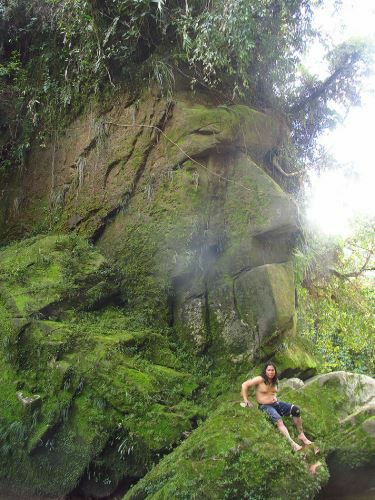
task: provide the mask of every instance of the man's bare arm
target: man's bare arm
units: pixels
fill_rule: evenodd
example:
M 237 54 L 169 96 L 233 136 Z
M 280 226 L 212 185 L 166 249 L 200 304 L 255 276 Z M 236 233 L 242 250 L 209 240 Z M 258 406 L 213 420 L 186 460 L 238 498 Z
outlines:
M 250 407 L 254 405 L 249 401 L 248 396 L 248 390 L 250 387 L 259 385 L 263 380 L 261 376 L 257 376 L 257 377 L 250 379 L 246 381 L 242 384 L 241 394 L 243 398 L 244 402 L 247 407 Z

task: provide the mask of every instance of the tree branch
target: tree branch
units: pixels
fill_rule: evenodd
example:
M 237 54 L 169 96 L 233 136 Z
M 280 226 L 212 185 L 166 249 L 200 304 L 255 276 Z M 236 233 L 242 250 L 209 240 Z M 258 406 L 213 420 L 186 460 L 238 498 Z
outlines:
M 273 167 L 275 167 L 277 171 L 286 177 L 293 177 L 301 175 L 304 173 L 304 170 L 299 170 L 294 172 L 288 173 L 284 171 L 279 162 L 276 156 L 273 156 L 271 162 Z
M 361 54 L 357 51 L 352 54 L 348 55 L 345 62 L 339 67 L 323 82 L 317 87 L 306 97 L 300 102 L 295 104 L 289 108 L 289 112 L 293 114 L 298 112 L 305 108 L 308 103 L 312 101 L 316 100 L 323 95 L 327 90 L 341 75 L 348 68 L 357 62 Z

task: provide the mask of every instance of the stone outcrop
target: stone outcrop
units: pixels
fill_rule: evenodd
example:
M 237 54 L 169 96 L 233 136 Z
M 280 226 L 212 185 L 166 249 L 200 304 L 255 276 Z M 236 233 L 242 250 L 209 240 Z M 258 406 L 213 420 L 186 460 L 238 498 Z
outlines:
M 361 425 L 362 429 L 371 436 L 375 438 L 374 426 L 375 404 L 375 380 L 369 376 L 344 372 L 344 370 L 320 375 L 318 375 L 309 380 L 306 384 L 308 386 L 313 385 L 317 385 L 321 387 L 328 386 L 334 387 L 344 396 L 347 403 L 342 405 L 340 416 L 340 421 L 342 425 Z
M 375 380 L 371 377 L 365 375 L 350 373 L 343 371 L 338 371 L 319 375 L 318 375 L 310 379 L 305 385 L 317 385 L 321 387 L 326 386 L 332 386 L 343 392 L 348 402 L 350 408 L 363 406 L 375 402 Z
M 3 410 L 0 417 L 2 440 L 0 447 L 0 490 L 12 489 L 28 497 L 35 493 L 63 496 L 80 484 L 81 494 L 107 497 L 124 476 L 131 481 L 142 476 L 161 452 L 178 442 L 183 432 L 190 432 L 202 412 L 191 397 L 200 384 L 194 375 L 188 374 L 170 347 L 167 336 L 159 329 L 146 327 L 140 318 L 127 312 L 121 294 L 122 271 L 109 265 L 108 261 L 84 240 L 74 234 L 26 239 L 0 250 L 0 371 L 0 400 Z
M 154 317 L 168 319 L 178 335 L 198 352 L 212 349 L 232 357 L 233 361 L 253 359 L 263 347 L 274 345 L 295 332 L 295 321 L 293 273 L 289 264 L 295 235 L 298 230 L 298 216 L 296 206 L 270 176 L 267 170 L 267 156 L 287 139 L 287 131 L 281 119 L 241 106 L 215 106 L 208 96 L 197 94 L 193 103 L 190 95 L 180 92 L 172 103 L 150 93 L 134 103 L 124 96 L 98 117 L 92 109 L 75 122 L 44 151 L 34 147 L 27 170 L 9 186 L 2 205 L 3 218 L 0 224 L 5 236 L 26 234 L 43 221 L 53 229 L 77 232 L 94 240 L 103 254 L 118 263 L 128 278 L 127 287 L 128 302 L 136 308 L 143 307 Z

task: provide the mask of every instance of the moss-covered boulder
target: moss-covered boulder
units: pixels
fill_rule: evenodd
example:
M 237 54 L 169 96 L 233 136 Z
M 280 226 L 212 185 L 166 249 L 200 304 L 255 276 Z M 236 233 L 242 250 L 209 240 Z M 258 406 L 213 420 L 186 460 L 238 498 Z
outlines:
M 317 459 L 312 451 L 303 456 L 292 453 L 287 442 L 257 409 L 246 410 L 240 407 L 238 394 L 227 391 L 236 384 L 236 374 L 211 365 L 212 357 L 192 357 L 178 346 L 170 328 L 148 325 L 142 310 L 129 306 L 133 297 L 126 294 L 130 274 L 124 276 L 91 246 L 78 237 L 47 236 L 30 239 L 3 248 L 0 252 L 1 291 L 0 296 L 0 393 L 1 407 L 0 486 L 30 495 L 34 493 L 61 495 L 76 489 L 80 495 L 105 497 L 112 493 L 119 482 L 136 483 L 125 498 L 191 498 L 192 492 L 200 498 L 287 498 L 312 498 L 329 476 L 323 458 L 334 451 L 342 463 L 358 465 L 370 460 L 374 453 L 373 414 L 374 381 L 368 377 L 339 373 L 319 376 L 307 382 L 284 388 L 283 399 L 291 400 L 302 408 L 306 431 L 322 448 L 322 465 L 313 477 L 308 466 Z M 289 338 L 277 352 L 281 369 L 290 366 L 302 374 L 313 365 L 302 344 Z M 190 300 L 191 308 L 184 313 L 195 323 L 211 300 L 204 297 L 200 300 Z M 271 274 L 261 293 L 269 293 L 274 268 L 284 276 L 286 264 L 264 265 Z M 240 302 L 236 307 L 246 321 L 248 312 Z M 273 317 L 278 318 L 278 305 L 275 301 Z M 163 454 L 167 456 L 154 466 Z
M 127 201 L 126 208 L 115 216 L 111 224 L 107 224 L 97 243 L 103 252 L 120 263 L 131 280 L 129 293 L 135 307 L 147 306 L 148 312 L 156 309 L 155 317 L 160 319 L 160 311 L 169 306 L 169 319 L 179 337 L 197 352 L 208 351 L 214 356 L 236 361 L 253 359 L 259 352 L 260 345 L 269 341 L 277 344 L 284 337 L 294 333 L 294 293 L 293 274 L 288 262 L 291 256 L 294 235 L 298 229 L 298 215 L 295 205 L 265 171 L 265 159 L 269 151 L 282 142 L 285 131 L 281 121 L 243 106 L 218 107 L 208 103 L 204 105 L 177 99 L 158 143 L 150 154 L 136 188 Z M 254 298 L 248 291 L 248 283 L 240 284 L 248 278 L 253 278 Z M 286 294 L 278 292 L 278 277 L 282 279 L 279 286 Z
M 311 499 L 328 479 L 328 471 L 324 459 L 334 452 L 339 462 L 353 466 L 371 462 L 375 456 L 375 440 L 369 431 L 370 424 L 341 420 L 342 415 L 355 409 L 364 394 L 372 393 L 375 381 L 368 377 L 351 374 L 332 374 L 331 379 L 344 376 L 351 386 L 359 387 L 355 380 L 362 385 L 361 396 L 353 401 L 351 397 L 351 390 L 336 384 L 322 384 L 318 377 L 294 390 L 285 386 L 280 398 L 301 406 L 305 432 L 321 449 L 320 456 L 315 456 L 313 446 L 298 454 L 292 452 L 286 440 L 257 408 L 246 409 L 241 408 L 235 394 L 228 394 L 208 418 L 189 438 L 150 472 L 125 495 L 124 499 L 140 500 L 147 498 L 161 499 L 174 498 L 198 498 L 217 499 L 221 498 L 282 499 L 293 497 L 300 499 Z M 311 474 L 309 466 L 320 460 L 316 475 Z M 288 422 L 291 433 L 295 432 Z
M 250 378 L 258 375 L 262 372 L 265 362 L 270 360 L 277 365 L 278 379 L 283 382 L 295 378 L 303 382 L 305 380 L 310 379 L 318 373 L 318 360 L 313 354 L 313 347 L 307 339 L 298 335 L 289 335 L 280 343 L 267 342 L 267 340 L 262 344 L 260 349 L 261 359 L 251 365 L 247 373 L 246 378 Z
M 76 487 L 85 495 L 107 496 L 121 480 L 136 482 L 198 425 L 198 429 L 171 455 L 189 475 L 188 481 L 194 486 L 194 455 L 183 455 L 196 436 L 207 441 L 208 459 L 198 453 L 207 467 L 208 480 L 227 470 L 231 483 L 218 482 L 213 491 L 219 495 L 245 487 L 259 496 L 265 494 L 261 462 L 271 459 L 271 445 L 249 457 L 249 441 L 259 427 L 266 443 L 276 435 L 257 412 L 253 427 L 247 425 L 250 414 L 220 399 L 234 384 L 238 373 L 265 356 L 285 354 L 283 370 L 288 370 L 288 359 L 293 360 L 294 375 L 307 377 L 313 362 L 303 349 L 285 348 L 296 332 L 293 273 L 290 262 L 299 225 L 296 205 L 271 176 L 270 159 L 286 140 L 287 130 L 282 119 L 242 106 L 218 106 L 210 95 L 197 93 L 193 102 L 187 93 L 176 93 L 173 103 L 151 92 L 136 101 L 122 95 L 105 110 L 91 109 L 68 127 L 65 134 L 42 150 L 34 146 L 24 173 L 10 182 L 0 209 L 3 241 L 43 232 L 74 233 L 70 236 L 38 236 L 0 249 L 0 297 L 1 366 L 4 376 L 0 383 L 2 403 L 6 410 L 0 418 L 4 444 L 0 451 L 3 485 L 13 484 L 19 491 L 64 494 Z M 308 495 L 317 490 L 319 481 L 308 474 L 305 464 L 291 454 L 283 439 L 278 442 L 279 457 L 286 468 L 289 458 L 306 482 Z M 258 478 L 253 491 L 236 459 L 243 456 Z M 218 442 L 213 432 L 219 424 L 224 430 L 228 422 L 228 436 Z M 284 492 L 291 487 L 286 477 L 275 475 Z M 270 494 L 275 494 L 276 482 L 270 479 Z M 303 480 L 290 491 L 299 494 Z M 201 493 L 208 494 L 203 478 Z M 168 494 L 179 488 L 171 483 Z
M 274 351 L 268 349 L 268 353 L 272 358 L 278 368 L 279 378 L 291 378 L 296 377 L 303 380 L 309 379 L 317 373 L 318 364 L 317 360 L 312 353 L 312 347 L 306 339 L 299 336 L 286 339 L 280 347 Z
M 24 240 L 0 250 L 0 275 L 1 279 L 0 292 L 1 297 L 13 318 L 41 318 L 58 317 L 60 312 L 73 306 L 78 309 L 88 309 L 97 307 L 101 302 L 109 301 L 120 294 L 121 278 L 101 254 L 95 251 L 87 242 L 74 236 L 61 235 L 40 237 Z
M 142 476 L 162 451 L 170 448 L 180 441 L 183 432 L 189 432 L 204 412 L 193 401 L 193 394 L 199 385 L 198 380 L 187 371 L 171 348 L 168 332 L 146 327 L 143 318 L 123 309 L 125 298 L 119 295 L 122 276 L 105 258 L 79 237 L 49 236 L 23 241 L 0 250 L 0 271 L 2 279 L 0 294 L 0 398 L 2 410 L 0 417 L 1 442 L 0 447 L 0 486 L 28 494 L 37 493 L 60 495 L 68 493 L 78 486 L 83 493 L 106 497 L 124 477 L 129 481 Z
M 293 329 L 294 324 L 293 319 L 295 314 L 294 303 L 294 283 L 290 265 L 280 264 L 268 264 L 263 266 L 259 266 L 249 271 L 243 273 L 235 280 L 234 289 L 238 310 L 243 321 L 250 325 L 255 323 L 258 338 L 259 346 L 264 346 L 269 342 L 269 338 L 272 334 L 276 335 L 281 331 L 286 332 Z

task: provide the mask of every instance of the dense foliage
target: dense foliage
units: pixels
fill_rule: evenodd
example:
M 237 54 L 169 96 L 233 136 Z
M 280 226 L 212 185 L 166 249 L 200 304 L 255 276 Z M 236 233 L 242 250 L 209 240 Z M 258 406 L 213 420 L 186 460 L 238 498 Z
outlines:
M 313 342 L 316 354 L 322 356 L 322 370 L 346 370 L 371 374 L 375 373 L 375 352 L 373 323 L 374 315 L 374 272 L 375 268 L 374 255 L 374 221 L 369 220 L 359 223 L 353 236 L 341 242 L 333 242 L 316 235 L 310 236 L 305 244 L 304 253 L 296 252 L 296 260 L 301 285 L 299 289 L 299 320 L 301 333 Z
M 313 9 L 324 2 L 305 0 L 174 0 L 167 2 L 148 0 L 89 1 L 85 0 L 11 0 L 0 2 L 0 127 L 3 137 L 0 143 L 0 161 L 3 168 L 23 163 L 33 134 L 38 133 L 40 143 L 67 119 L 71 119 L 90 98 L 125 83 L 128 89 L 135 80 L 137 90 L 154 78 L 166 93 L 172 91 L 174 73 L 179 71 L 186 75 L 192 85 L 202 85 L 219 90 L 223 102 L 244 101 L 256 107 L 278 108 L 288 114 L 299 153 L 308 151 L 318 133 L 335 122 L 335 114 L 329 106 L 333 102 L 349 104 L 358 102 L 358 90 L 367 54 L 365 45 L 345 44 L 329 52 L 331 75 L 324 81 L 298 70 L 302 54 L 315 35 L 312 28 Z

